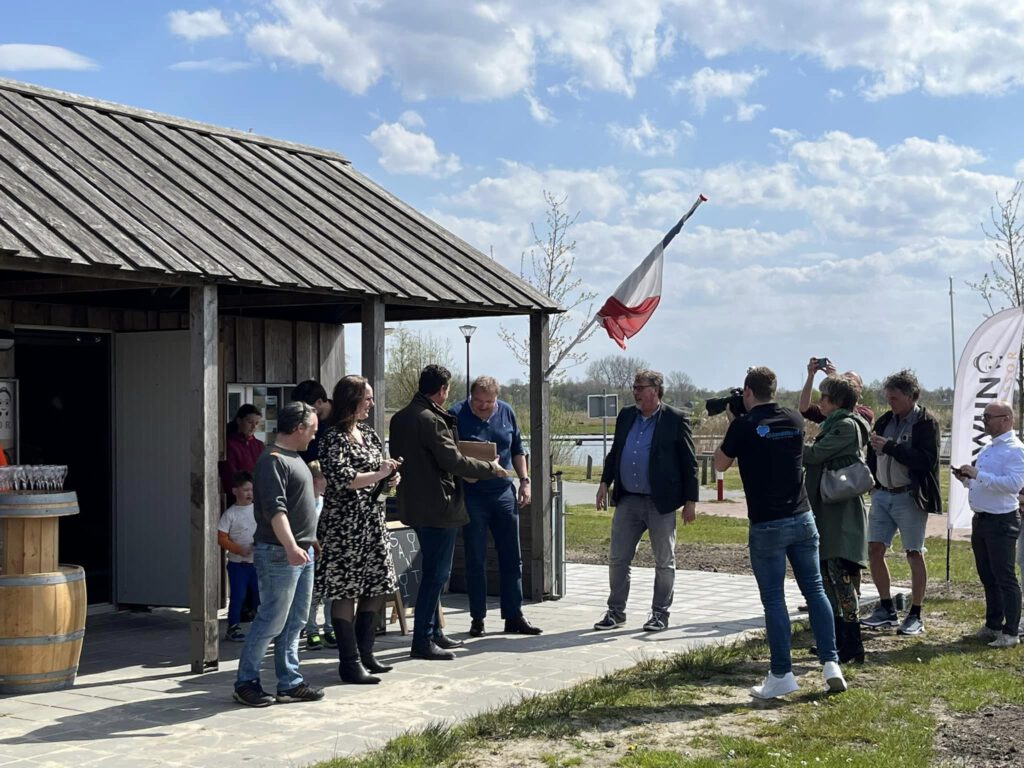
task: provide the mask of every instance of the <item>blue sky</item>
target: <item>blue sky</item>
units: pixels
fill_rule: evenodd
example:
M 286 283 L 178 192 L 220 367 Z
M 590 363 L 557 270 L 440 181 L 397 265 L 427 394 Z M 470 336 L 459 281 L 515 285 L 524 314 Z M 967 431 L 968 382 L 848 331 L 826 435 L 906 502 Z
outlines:
M 339 151 L 364 173 L 515 271 L 545 213 L 543 191 L 567 197 L 568 208 L 581 213 L 571 233 L 577 242 L 578 273 L 604 300 L 701 191 L 710 198 L 667 251 L 662 306 L 626 351 L 662 370 L 687 372 L 698 385 L 720 388 L 739 382 L 748 364 L 768 364 L 779 373 L 782 386 L 798 388 L 807 356 L 824 355 L 872 380 L 909 365 L 930 388 L 951 384 L 948 277 L 954 278 L 958 349 L 984 317 L 986 304 L 964 284 L 982 277 L 993 254 L 979 230 L 998 194 L 1005 197 L 1024 173 L 1020 88 L 1024 79 L 1024 6 L 1002 2 L 800 2 L 796 0 L 656 0 L 471 2 L 460 0 L 233 0 L 226 2 L 4 2 L 0 36 L 0 76 Z M 490 372 L 505 380 L 523 374 L 497 338 L 498 321 L 483 321 L 473 341 L 473 373 Z M 416 325 L 451 344 L 454 367 L 463 366 L 464 343 L 455 322 Z M 610 339 L 596 336 L 584 346 L 591 358 L 619 352 Z M 358 334 L 348 333 L 350 366 L 358 367 Z M 525 320 L 504 324 L 526 335 Z

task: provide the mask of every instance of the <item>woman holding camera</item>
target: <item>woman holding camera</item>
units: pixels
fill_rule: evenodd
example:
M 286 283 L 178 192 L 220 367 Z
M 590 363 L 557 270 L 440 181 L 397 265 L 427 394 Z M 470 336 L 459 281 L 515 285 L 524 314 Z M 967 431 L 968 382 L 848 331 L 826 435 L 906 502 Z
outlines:
M 821 383 L 819 407 L 825 418 L 813 443 L 805 446 L 803 456 L 806 473 L 806 488 L 820 536 L 819 556 L 825 590 L 833 609 L 840 662 L 863 661 L 864 653 L 859 621 L 859 596 L 861 572 L 869 564 L 866 528 L 867 518 L 863 495 L 836 502 L 824 502 L 820 489 L 822 474 L 827 469 L 840 469 L 862 460 L 870 431 L 867 421 L 855 411 L 857 393 L 854 384 L 844 377 L 830 375 Z
M 377 661 L 373 653 L 378 618 L 387 596 L 396 590 L 397 582 L 391 555 L 383 501 L 372 498 L 375 484 L 388 478 L 392 487 L 399 483 L 398 462 L 384 457 L 384 446 L 373 428 L 364 423 L 373 404 L 373 390 L 362 376 L 349 375 L 342 378 L 334 387 L 331 413 L 320 430 L 319 451 L 320 468 L 327 482 L 317 533 L 321 548 L 316 563 L 314 595 L 331 602 L 331 621 L 339 648 L 339 675 L 344 682 L 363 684 L 378 683 L 379 678 L 367 672 L 383 673 L 393 669 Z

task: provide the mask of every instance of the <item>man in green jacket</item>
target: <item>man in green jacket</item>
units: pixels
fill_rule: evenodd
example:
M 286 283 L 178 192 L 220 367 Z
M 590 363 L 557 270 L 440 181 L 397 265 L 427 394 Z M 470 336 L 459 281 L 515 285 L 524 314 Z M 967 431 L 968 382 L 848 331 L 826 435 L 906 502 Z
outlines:
M 420 373 L 418 391 L 409 405 L 394 415 L 390 423 L 389 444 L 391 456 L 403 458 L 402 482 L 397 488 L 397 504 L 402 522 L 416 530 L 422 554 L 421 577 L 414 614 L 414 626 L 411 657 L 431 660 L 454 659 L 453 649 L 463 643 L 447 637 L 438 626 L 436 618 L 441 593 L 449 577 L 458 529 L 470 522 L 464 502 L 461 478 L 487 479 L 505 476 L 505 471 L 496 461 L 489 462 L 464 456 L 458 450 L 455 417 L 443 408 L 448 397 L 451 374 L 445 367 L 431 364 Z

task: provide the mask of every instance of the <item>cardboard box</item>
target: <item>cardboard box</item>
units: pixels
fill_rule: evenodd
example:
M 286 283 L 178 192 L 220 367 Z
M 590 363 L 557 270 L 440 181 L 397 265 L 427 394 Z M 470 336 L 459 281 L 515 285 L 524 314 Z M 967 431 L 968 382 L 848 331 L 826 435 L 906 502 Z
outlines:
M 459 451 L 465 456 L 490 462 L 496 460 L 497 455 L 495 442 L 469 441 L 459 440 L 458 445 Z
M 478 459 L 489 462 L 493 461 L 497 459 L 496 446 L 495 442 L 471 441 L 465 441 L 459 440 L 458 445 L 459 451 L 466 457 Z M 464 482 L 471 483 L 477 482 L 477 478 L 463 478 Z

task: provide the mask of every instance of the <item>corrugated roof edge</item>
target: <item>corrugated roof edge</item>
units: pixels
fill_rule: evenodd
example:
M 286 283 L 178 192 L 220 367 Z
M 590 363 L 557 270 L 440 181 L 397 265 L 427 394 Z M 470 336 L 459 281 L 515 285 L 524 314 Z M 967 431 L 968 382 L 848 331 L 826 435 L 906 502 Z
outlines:
M 268 137 L 212 124 L 195 121 L 116 103 L 96 99 L 78 94 L 48 88 L 5 78 L 0 78 L 0 89 L 52 100 L 68 105 L 81 106 L 106 112 L 119 114 L 138 119 L 157 122 L 172 126 L 226 137 L 231 139 L 280 148 L 286 151 L 304 153 L 341 162 L 349 166 L 350 161 L 339 153 L 310 146 Z

